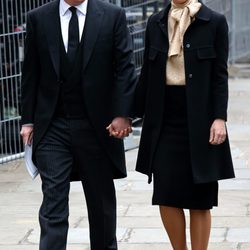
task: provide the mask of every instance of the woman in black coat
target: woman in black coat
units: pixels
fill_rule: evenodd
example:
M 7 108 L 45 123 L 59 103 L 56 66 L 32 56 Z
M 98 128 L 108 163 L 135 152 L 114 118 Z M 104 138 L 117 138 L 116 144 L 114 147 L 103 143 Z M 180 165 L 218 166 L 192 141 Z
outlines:
M 217 205 L 218 189 L 218 179 L 234 178 L 234 173 L 228 138 L 226 129 L 228 94 L 228 74 L 227 70 L 228 50 L 228 26 L 224 16 L 213 11 L 197 0 L 173 0 L 162 11 L 150 17 L 147 24 L 144 61 L 140 78 L 137 89 L 136 103 L 137 115 L 144 118 L 140 145 L 137 162 L 137 171 L 148 174 L 150 183 L 153 174 L 154 185 L 153 200 L 153 205 L 159 205 L 163 223 L 175 250 L 186 250 L 185 219 L 183 209 L 190 209 L 190 226 L 192 249 L 203 250 L 207 249 L 211 225 L 210 209 Z

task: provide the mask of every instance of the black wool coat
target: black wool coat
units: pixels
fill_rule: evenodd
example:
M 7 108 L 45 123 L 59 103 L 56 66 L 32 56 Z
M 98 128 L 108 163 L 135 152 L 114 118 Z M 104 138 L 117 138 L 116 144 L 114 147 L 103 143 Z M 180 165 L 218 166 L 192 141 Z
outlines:
M 214 146 L 209 143 L 210 128 L 214 120 L 219 118 L 227 121 L 228 87 L 228 74 L 227 70 L 228 50 L 228 26 L 224 16 L 213 11 L 203 4 L 196 16 L 195 19 L 189 27 L 185 34 L 183 43 L 184 53 L 186 84 L 187 107 L 191 162 L 193 174 L 194 183 L 205 183 L 234 177 L 234 172 L 228 137 L 224 143 L 220 145 Z M 165 9 L 158 13 L 151 16 L 148 21 L 146 33 L 146 38 L 144 61 L 136 93 L 136 112 L 138 117 L 144 117 L 144 121 L 141 138 L 136 168 L 136 170 L 149 176 L 149 182 L 151 181 L 152 171 L 152 165 L 154 160 L 155 152 L 160 134 L 164 110 L 164 105 L 166 77 L 166 66 L 168 50 L 169 49 L 167 19 L 169 10 L 171 6 L 168 4 Z

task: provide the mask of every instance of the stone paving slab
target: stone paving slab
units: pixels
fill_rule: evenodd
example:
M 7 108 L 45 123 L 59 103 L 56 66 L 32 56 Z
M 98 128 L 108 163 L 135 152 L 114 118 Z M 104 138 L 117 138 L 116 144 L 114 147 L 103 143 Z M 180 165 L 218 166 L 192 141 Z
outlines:
M 238 245 L 240 250 L 249 250 L 250 248 L 250 243 L 239 243 Z
M 164 228 L 144 228 L 142 229 L 131 229 L 130 233 L 129 234 L 129 238 L 126 240 L 131 243 L 155 243 L 159 242 L 164 243 L 168 243 L 170 242 L 168 238 L 166 236 L 166 232 L 162 229 Z M 216 243 L 219 242 L 224 242 L 226 233 L 227 233 L 227 229 L 225 228 L 214 228 L 212 232 L 211 233 L 210 242 Z M 190 233 L 188 229 L 187 230 L 187 239 L 189 243 L 190 241 L 190 236 L 189 238 Z M 231 241 L 234 242 L 236 241 Z
M 235 172 L 236 177 L 242 179 L 248 179 L 246 180 L 250 179 L 250 170 L 248 169 L 236 169 Z
M 117 238 L 120 243 L 126 243 L 141 244 L 148 243 L 146 244 L 155 243 L 170 243 L 163 228 L 152 228 L 117 228 Z M 250 242 L 250 228 L 236 228 L 231 229 L 225 228 L 213 228 L 210 239 L 210 243 L 222 243 L 226 241 L 229 243 L 233 243 L 237 242 L 246 243 Z M 88 228 L 70 228 L 68 236 L 68 244 L 89 244 L 89 232 Z M 38 244 L 39 240 L 39 229 L 32 229 L 27 231 L 25 236 L 16 243 L 23 245 L 24 244 Z M 190 241 L 190 233 L 188 228 L 187 230 L 187 237 L 189 243 Z M 10 239 L 9 244 L 14 244 L 17 242 L 12 242 Z
M 230 242 L 234 242 L 249 243 L 250 241 L 250 228 L 230 228 L 228 231 L 226 238 L 226 240 Z
M 119 249 L 122 250 L 136 250 L 140 249 L 145 250 L 153 250 L 151 249 L 160 250 L 172 250 L 172 249 L 169 244 L 163 243 L 158 243 L 140 244 L 123 243 L 119 244 Z M 238 250 L 249 250 L 250 248 L 250 244 L 243 244 L 229 243 L 210 243 L 209 246 L 209 250 L 233 250 L 237 249 Z M 38 249 L 38 245 L 17 245 L 19 246 L 14 245 L 6 246 L 1 246 L 0 244 L 0 250 L 36 250 Z M 73 244 L 73 245 L 69 244 L 67 250 L 90 250 L 90 248 L 85 244 L 77 245 Z
M 87 228 L 71 228 L 69 229 L 68 238 L 68 244 L 89 244 L 89 229 Z M 38 229 L 34 229 L 27 238 L 24 243 L 33 244 L 38 244 L 39 242 L 39 236 L 40 232 Z M 124 241 L 126 240 L 123 240 L 127 237 L 127 233 L 128 229 L 126 228 L 117 228 L 117 239 L 119 242 Z

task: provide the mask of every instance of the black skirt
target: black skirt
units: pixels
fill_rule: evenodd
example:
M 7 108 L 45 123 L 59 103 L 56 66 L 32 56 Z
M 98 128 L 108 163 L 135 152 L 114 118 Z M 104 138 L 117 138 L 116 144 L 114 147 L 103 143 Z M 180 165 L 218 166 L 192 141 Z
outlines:
M 165 105 L 165 109 L 161 135 L 159 139 L 153 164 L 153 178 L 154 182 L 153 205 L 162 205 L 180 208 L 193 209 L 210 209 L 218 204 L 218 182 L 214 182 L 201 184 L 195 184 L 193 180 L 190 153 L 187 118 L 186 97 L 186 86 L 166 86 Z

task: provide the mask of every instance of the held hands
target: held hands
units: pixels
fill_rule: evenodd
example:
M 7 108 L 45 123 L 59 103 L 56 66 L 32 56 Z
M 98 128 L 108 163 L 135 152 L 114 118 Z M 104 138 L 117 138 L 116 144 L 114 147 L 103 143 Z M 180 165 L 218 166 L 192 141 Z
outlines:
M 227 133 L 226 130 L 225 121 L 221 119 L 216 119 L 213 123 L 210 130 L 210 136 L 209 143 L 213 145 L 217 145 L 221 144 L 225 141 Z
M 106 129 L 109 131 L 110 136 L 115 136 L 113 137 L 121 139 L 125 137 L 126 137 L 132 132 L 131 123 L 130 119 L 123 117 L 116 117 L 112 122 Z M 33 126 L 28 126 L 23 125 L 20 134 L 22 137 L 24 145 L 25 144 L 31 145 L 32 144 L 33 134 Z
M 20 134 L 22 136 L 23 142 L 26 146 L 26 144 L 30 145 L 32 144 L 33 134 L 33 126 L 22 126 L 22 128 Z
M 108 130 L 110 136 L 112 136 L 116 138 L 121 139 L 128 136 L 132 131 L 131 124 L 131 122 L 129 118 L 121 117 L 116 117 L 112 122 L 106 129 Z

